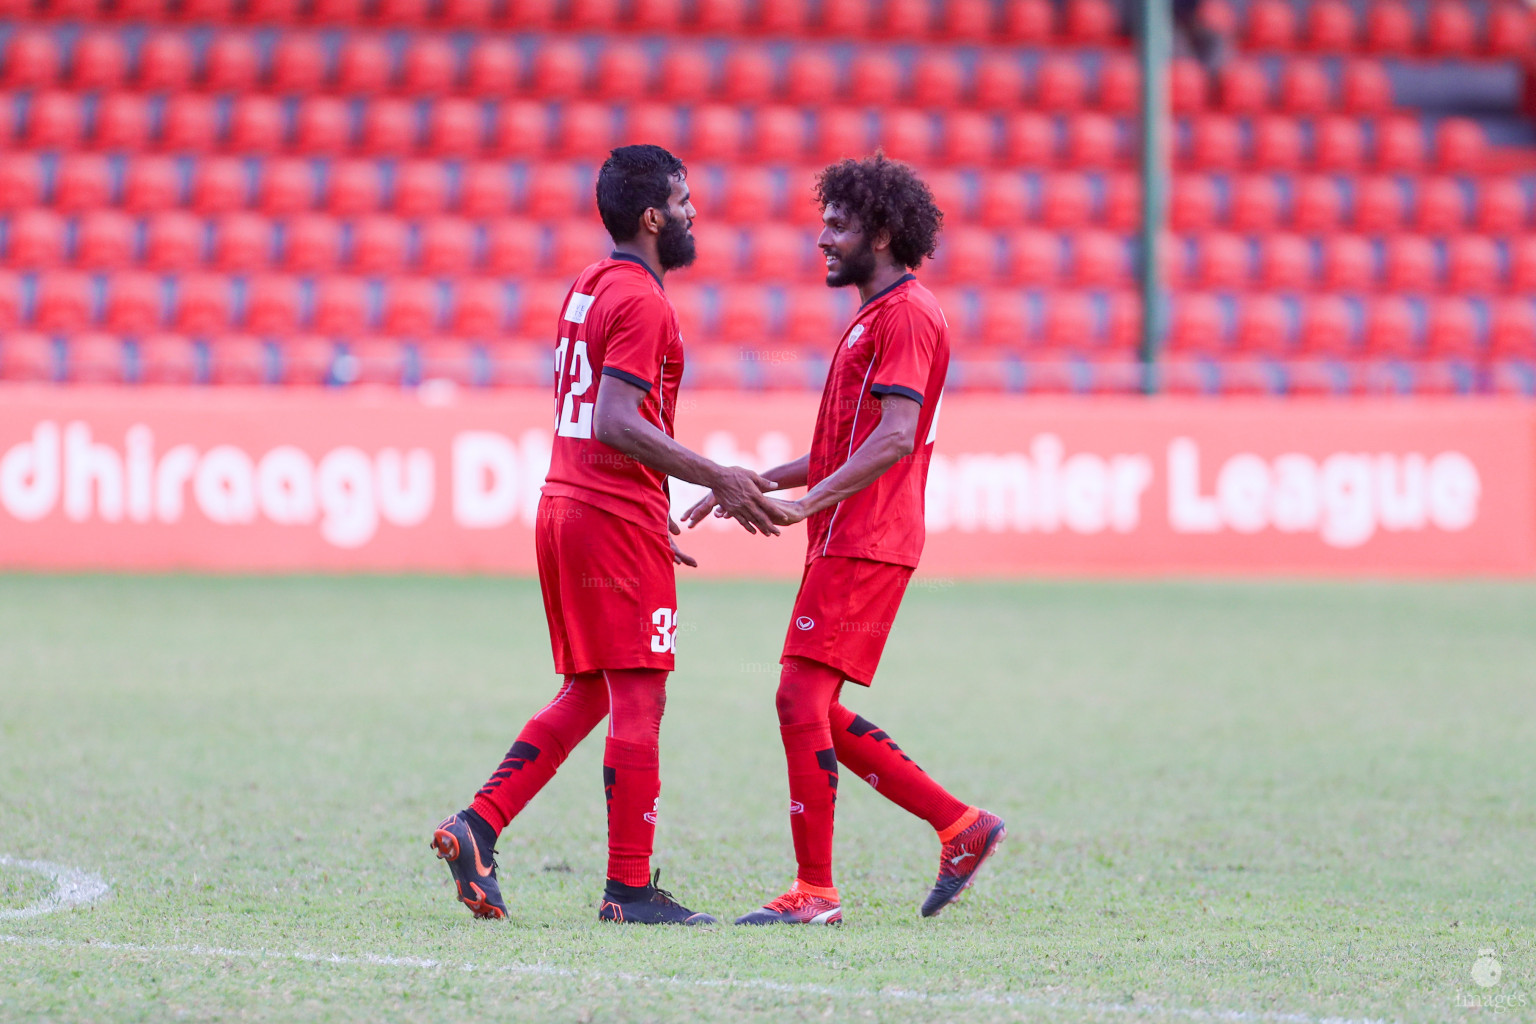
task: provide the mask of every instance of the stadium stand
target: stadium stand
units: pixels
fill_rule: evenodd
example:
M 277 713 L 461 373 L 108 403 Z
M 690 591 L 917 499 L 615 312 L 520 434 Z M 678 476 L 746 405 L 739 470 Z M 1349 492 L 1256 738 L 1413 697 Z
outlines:
M 751 387 L 816 386 L 814 367 L 852 299 L 820 288 L 810 183 L 822 163 L 879 147 L 922 168 L 946 213 L 947 230 L 928 276 L 950 312 L 959 387 L 1097 392 L 1135 387 L 1139 300 L 1134 291 L 1140 184 L 1135 175 L 1139 70 L 1108 0 L 3 0 L 0 20 L 0 378 L 33 380 L 411 384 L 437 374 L 471 385 L 542 383 L 545 338 L 570 276 L 608 248 L 590 199 L 594 169 L 611 145 L 644 139 L 674 147 L 691 165 L 702 259 L 671 283 L 700 382 Z M 1536 389 L 1536 134 L 1521 107 L 1536 110 L 1532 13 L 1518 0 L 1207 0 L 1205 17 L 1231 32 L 1236 51 L 1216 70 L 1183 56 L 1174 63 L 1167 387 L 1215 393 L 1518 392 Z M 804 351 L 793 371 L 760 354 Z

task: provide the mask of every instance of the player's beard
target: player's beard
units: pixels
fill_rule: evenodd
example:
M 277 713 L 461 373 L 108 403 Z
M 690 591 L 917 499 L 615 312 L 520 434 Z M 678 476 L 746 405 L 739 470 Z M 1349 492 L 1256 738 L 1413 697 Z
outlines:
M 876 260 L 870 242 L 866 239 L 858 248 L 838 255 L 838 267 L 828 272 L 826 281 L 827 287 L 862 286 L 872 278 L 877 268 Z
M 688 222 L 682 218 L 669 217 L 657 235 L 658 259 L 663 272 L 686 267 L 692 264 L 696 257 L 696 243 L 689 233 Z

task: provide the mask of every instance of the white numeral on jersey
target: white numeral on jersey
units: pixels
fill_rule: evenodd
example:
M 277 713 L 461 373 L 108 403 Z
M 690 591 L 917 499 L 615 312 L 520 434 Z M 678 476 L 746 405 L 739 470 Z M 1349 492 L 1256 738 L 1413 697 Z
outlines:
M 577 401 L 592 387 L 593 375 L 585 341 L 562 338 L 556 350 L 556 375 L 557 389 L 563 386 L 566 374 L 565 359 L 567 345 L 571 344 L 570 384 L 564 395 L 555 430 L 559 436 L 588 439 L 592 437 L 594 403 Z
M 651 648 L 653 652 L 660 653 L 675 652 L 677 623 L 676 610 L 664 607 L 656 609 L 651 618 L 657 634 L 651 637 Z

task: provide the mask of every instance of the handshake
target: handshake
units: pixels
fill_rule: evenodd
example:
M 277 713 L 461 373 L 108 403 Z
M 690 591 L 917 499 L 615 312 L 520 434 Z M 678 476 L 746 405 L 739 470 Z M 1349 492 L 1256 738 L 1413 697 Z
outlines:
M 712 513 L 718 517 L 736 519 L 748 533 L 780 534 L 778 527 L 792 525 L 806 518 L 811 513 L 798 501 L 791 501 L 769 497 L 767 493 L 780 488 L 780 484 L 742 466 L 718 467 L 709 483 L 710 490 L 683 515 L 690 529 L 696 526 Z

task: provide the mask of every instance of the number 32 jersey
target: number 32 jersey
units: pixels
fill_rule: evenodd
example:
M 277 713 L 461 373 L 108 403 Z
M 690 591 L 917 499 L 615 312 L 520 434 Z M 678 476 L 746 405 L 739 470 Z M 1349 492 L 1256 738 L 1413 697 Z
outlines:
M 543 494 L 576 499 L 663 534 L 667 532 L 669 501 L 666 476 L 594 438 L 596 397 L 606 378 L 615 378 L 648 392 L 639 407 L 642 417 L 672 437 L 676 402 L 684 364 L 678 318 L 657 277 L 637 257 L 616 253 L 584 269 L 568 293 L 560 317 L 555 353 L 554 441 Z

